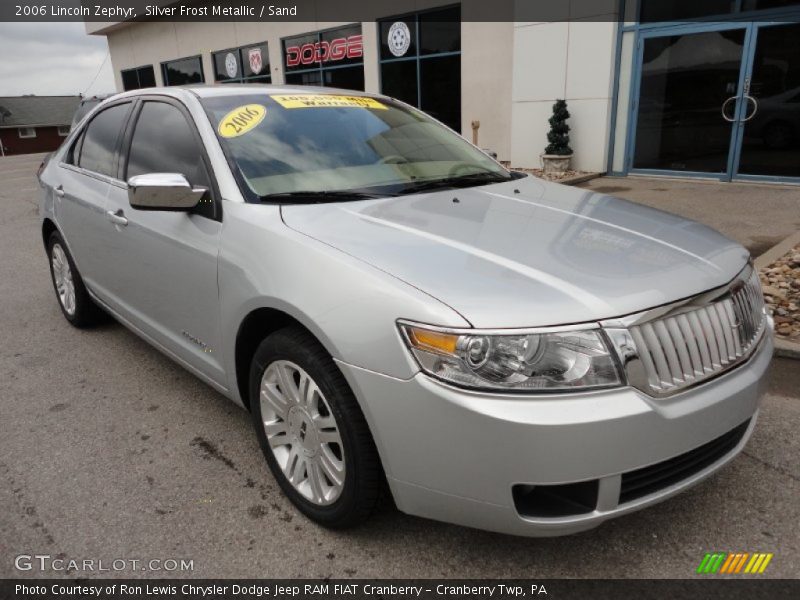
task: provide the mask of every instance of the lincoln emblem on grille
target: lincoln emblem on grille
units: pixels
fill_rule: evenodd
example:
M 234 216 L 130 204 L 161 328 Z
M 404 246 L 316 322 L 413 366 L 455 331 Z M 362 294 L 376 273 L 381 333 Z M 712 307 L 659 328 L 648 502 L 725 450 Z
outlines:
M 629 381 L 636 387 L 654 396 L 666 396 L 716 376 L 746 361 L 758 347 L 767 326 L 760 283 L 757 274 L 748 266 L 735 280 L 726 286 L 699 296 L 671 310 L 654 312 L 652 319 L 640 314 L 626 330 L 635 347 L 635 354 L 626 356 L 625 366 Z M 629 345 L 624 335 L 621 341 Z
M 740 279 L 736 281 L 731 285 L 730 290 L 730 296 L 734 297 L 741 293 L 744 290 L 746 283 L 745 281 Z M 737 330 L 742 324 L 742 320 L 738 310 L 734 310 L 734 318 L 731 327 L 732 330 Z

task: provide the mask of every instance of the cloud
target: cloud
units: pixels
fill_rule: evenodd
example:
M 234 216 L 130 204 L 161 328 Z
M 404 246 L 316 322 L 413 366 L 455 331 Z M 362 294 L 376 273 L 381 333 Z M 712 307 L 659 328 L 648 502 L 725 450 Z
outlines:
M 86 35 L 84 22 L 65 22 L 61 23 L 0 23 L 0 89 L 0 96 L 10 96 L 28 94 L 44 95 L 101 94 L 115 91 L 115 85 L 105 37 Z

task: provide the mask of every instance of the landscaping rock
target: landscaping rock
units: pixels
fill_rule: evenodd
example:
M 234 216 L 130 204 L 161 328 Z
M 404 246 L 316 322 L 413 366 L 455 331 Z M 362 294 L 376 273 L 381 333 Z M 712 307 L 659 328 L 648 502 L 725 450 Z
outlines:
M 545 173 L 542 169 L 522 168 L 513 167 L 512 170 L 528 173 L 533 175 L 536 177 L 550 181 L 568 184 L 575 182 L 580 182 L 597 174 L 594 173 L 572 170 L 568 170 L 562 173 Z
M 800 343 L 800 245 L 772 264 L 762 268 L 759 274 L 761 280 L 766 302 L 775 322 L 776 335 L 789 341 Z

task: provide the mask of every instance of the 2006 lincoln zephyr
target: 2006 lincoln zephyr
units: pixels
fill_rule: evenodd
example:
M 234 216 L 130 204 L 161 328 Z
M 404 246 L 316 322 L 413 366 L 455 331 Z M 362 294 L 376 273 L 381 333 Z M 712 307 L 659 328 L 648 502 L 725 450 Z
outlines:
M 117 95 L 99 105 L 79 124 L 40 172 L 42 232 L 60 308 L 74 326 L 89 326 L 104 310 L 249 412 L 267 463 L 285 494 L 309 518 L 331 527 L 351 526 L 369 516 L 386 486 L 401 511 L 444 521 L 520 535 L 557 535 L 588 529 L 608 519 L 659 502 L 712 474 L 738 455 L 752 433 L 772 347 L 772 326 L 747 250 L 707 227 L 633 203 L 512 173 L 427 115 L 389 98 L 325 88 L 226 86 L 143 90 Z

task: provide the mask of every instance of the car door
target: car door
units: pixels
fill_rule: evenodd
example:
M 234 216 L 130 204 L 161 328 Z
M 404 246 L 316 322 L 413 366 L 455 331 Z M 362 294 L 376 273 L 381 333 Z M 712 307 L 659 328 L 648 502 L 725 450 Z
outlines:
M 200 136 L 189 113 L 182 104 L 170 98 L 154 96 L 143 98 L 134 110 L 129 129 L 121 145 L 120 179 L 111 185 L 106 206 L 108 243 L 104 245 L 104 262 L 110 269 L 108 275 L 112 307 L 155 341 L 219 385 L 225 385 L 222 361 L 217 263 L 221 221 L 218 193 Z M 181 173 L 195 186 L 205 186 L 209 191 L 194 210 L 177 212 L 132 209 L 129 201 L 127 181 L 130 177 L 147 173 Z
M 98 112 L 75 139 L 59 166 L 58 180 L 54 192 L 54 211 L 57 222 L 84 281 L 92 291 L 102 299 L 106 296 L 102 272 L 102 254 L 98 250 L 103 231 L 107 226 L 105 215 L 105 205 L 110 184 L 116 176 L 118 165 L 118 146 L 133 104 L 129 101 L 111 105 Z

